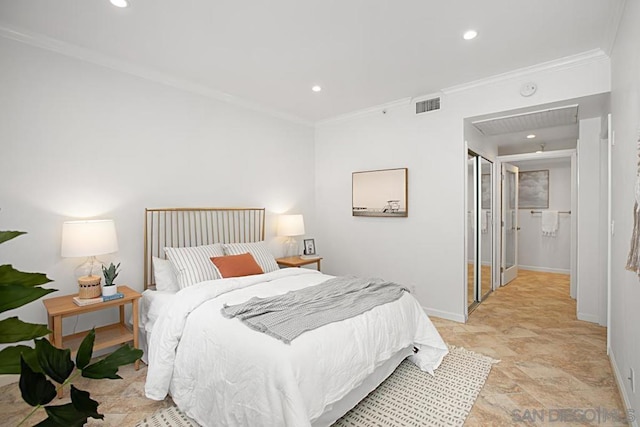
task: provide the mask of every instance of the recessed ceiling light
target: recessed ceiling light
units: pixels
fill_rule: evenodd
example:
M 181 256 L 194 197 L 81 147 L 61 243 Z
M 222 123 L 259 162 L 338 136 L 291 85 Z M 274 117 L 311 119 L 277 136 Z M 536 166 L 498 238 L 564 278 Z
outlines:
M 128 0 L 110 0 L 110 3 L 115 6 L 121 8 L 125 8 L 129 6 L 129 4 Z
M 534 134 L 530 134 L 525 137 L 528 139 L 532 139 L 536 137 L 536 135 Z
M 319 92 L 323 89 L 320 86 L 316 85 L 311 88 L 313 92 Z
M 478 34 L 477 31 L 473 30 L 468 30 L 463 34 L 463 38 L 466 40 L 471 40 L 475 38 Z

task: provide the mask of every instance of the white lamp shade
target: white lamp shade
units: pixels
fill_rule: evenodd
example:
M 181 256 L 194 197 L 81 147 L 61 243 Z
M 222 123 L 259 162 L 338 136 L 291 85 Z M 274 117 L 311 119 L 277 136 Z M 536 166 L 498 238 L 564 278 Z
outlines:
M 68 221 L 63 223 L 61 253 L 62 257 L 88 257 L 117 252 L 118 246 L 114 220 L 87 220 L 85 221 Z
M 299 214 L 295 214 L 293 215 L 280 215 L 278 223 L 278 236 L 299 236 L 305 234 L 303 215 Z

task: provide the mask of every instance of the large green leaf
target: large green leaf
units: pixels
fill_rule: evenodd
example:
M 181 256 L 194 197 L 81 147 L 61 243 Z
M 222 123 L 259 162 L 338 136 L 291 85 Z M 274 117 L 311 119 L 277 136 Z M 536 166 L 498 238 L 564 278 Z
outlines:
M 0 244 L 12 239 L 21 235 L 26 234 L 26 232 L 18 231 L 0 231 Z
M 87 421 L 87 416 L 76 409 L 72 402 L 67 404 L 56 406 L 47 406 L 45 409 L 50 418 L 59 426 L 70 427 L 83 426 Z
M 47 418 L 34 426 L 35 427 L 64 427 L 57 423 L 52 419 L 48 417 L 49 418 Z
M 52 280 L 46 277 L 46 275 L 42 273 L 36 273 L 22 272 L 13 268 L 11 265 L 0 265 L 0 284 L 6 285 L 9 284 L 14 284 L 24 286 L 36 286 L 45 284 L 51 282 Z
M 36 352 L 39 364 L 42 368 L 44 373 L 50 377 L 55 381 L 61 384 L 69 377 L 75 366 L 71 359 L 71 353 L 70 349 L 59 349 L 50 344 L 49 340 L 43 339 L 35 340 L 36 346 Z
M 84 368 L 81 375 L 84 377 L 94 379 L 121 379 L 121 377 L 117 374 L 118 370 L 117 366 L 110 365 L 103 359 Z
M 108 355 L 104 360 L 109 364 L 115 366 L 122 366 L 130 364 L 141 358 L 143 354 L 143 350 L 132 348 L 129 344 L 119 347 L 115 352 Z
M 119 366 L 127 365 L 132 363 L 141 358 L 143 354 L 142 350 L 134 349 L 127 344 L 105 358 L 95 363 L 88 366 L 82 370 L 82 376 L 87 378 L 98 379 L 103 379 L 107 378 L 112 379 L 120 379 L 121 377 L 117 374 Z
M 98 413 L 97 411 L 99 403 L 96 401 L 90 398 L 90 393 L 78 389 L 73 385 L 71 385 L 71 391 L 70 393 L 72 402 L 75 408 L 80 412 L 89 417 L 96 419 L 103 419 L 104 415 Z
M 29 365 L 34 372 L 42 372 L 37 360 L 35 349 L 31 347 L 23 345 L 18 345 L 16 346 L 7 347 L 0 351 L 0 375 L 7 374 L 20 374 L 20 359 L 21 355 Z
M 44 405 L 52 401 L 57 394 L 55 386 L 46 378 L 44 374 L 32 371 L 28 364 L 21 358 L 21 373 L 19 383 L 19 385 L 23 399 L 31 406 Z
M 22 341 L 26 341 L 41 337 L 52 332 L 45 326 L 47 325 L 27 323 L 20 320 L 16 317 L 11 317 L 6 319 L 0 320 L 0 343 L 13 343 Z
M 54 289 L 46 289 L 39 287 L 29 287 L 13 284 L 8 285 L 0 284 L 0 313 L 25 305 L 42 297 L 57 290 Z
M 84 369 L 90 362 L 92 355 L 93 347 L 95 339 L 95 327 L 86 335 L 79 347 L 76 357 L 76 366 L 80 369 Z

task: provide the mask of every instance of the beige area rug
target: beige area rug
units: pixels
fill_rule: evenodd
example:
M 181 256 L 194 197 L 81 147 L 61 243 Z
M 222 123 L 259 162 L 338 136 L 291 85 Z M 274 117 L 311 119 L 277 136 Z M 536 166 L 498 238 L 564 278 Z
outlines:
M 462 426 L 485 382 L 496 360 L 461 348 L 452 347 L 433 377 L 424 372 L 407 360 L 403 361 L 390 377 L 333 425 L 333 427 L 391 427 L 414 426 Z M 138 423 L 136 427 L 198 427 L 197 423 L 187 417 L 174 406 L 159 411 Z

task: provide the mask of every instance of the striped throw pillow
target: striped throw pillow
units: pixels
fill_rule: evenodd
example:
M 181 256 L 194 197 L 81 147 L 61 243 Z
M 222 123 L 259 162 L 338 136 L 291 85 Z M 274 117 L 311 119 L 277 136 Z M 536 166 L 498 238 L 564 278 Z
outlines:
M 178 281 L 180 290 L 206 280 L 212 280 L 221 278 L 216 268 L 211 261 L 211 257 L 215 257 L 224 256 L 224 250 L 222 244 L 216 244 L 192 247 L 173 248 L 169 247 L 164 248 L 167 257 L 173 265 Z
M 224 251 L 226 255 L 238 255 L 246 253 L 250 253 L 265 273 L 275 271 L 279 269 L 274 257 L 263 240 L 259 242 L 249 243 L 238 243 L 224 244 Z

